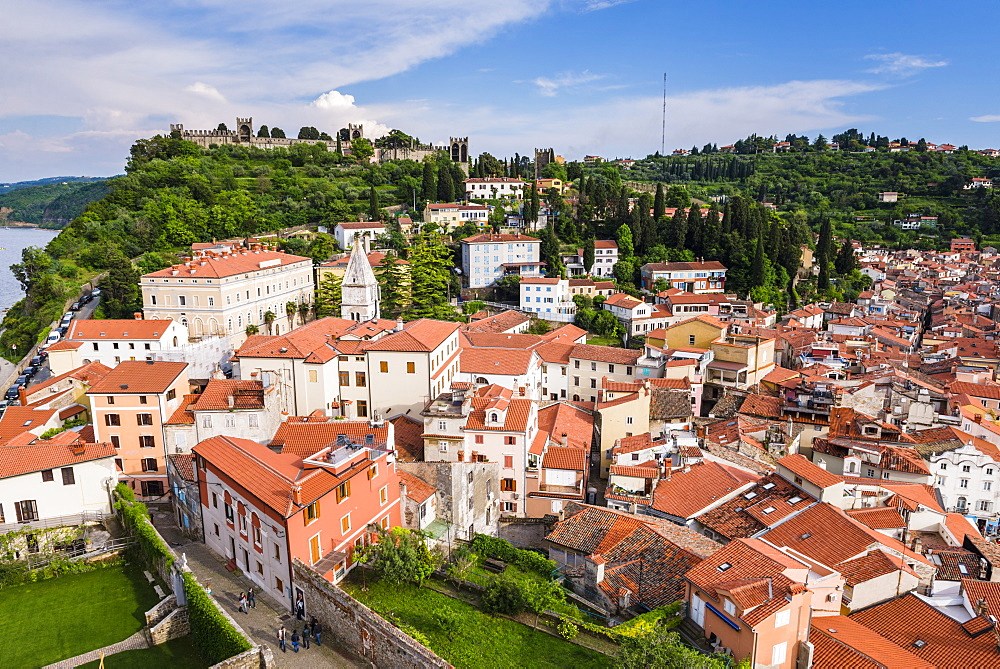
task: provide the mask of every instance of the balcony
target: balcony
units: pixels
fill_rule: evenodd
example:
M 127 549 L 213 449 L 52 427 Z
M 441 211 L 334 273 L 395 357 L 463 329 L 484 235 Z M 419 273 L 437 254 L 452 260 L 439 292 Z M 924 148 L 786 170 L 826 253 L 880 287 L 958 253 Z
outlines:
M 538 491 L 553 494 L 583 496 L 583 484 L 582 480 L 575 485 L 570 486 L 564 485 L 549 484 L 545 483 L 539 484 Z

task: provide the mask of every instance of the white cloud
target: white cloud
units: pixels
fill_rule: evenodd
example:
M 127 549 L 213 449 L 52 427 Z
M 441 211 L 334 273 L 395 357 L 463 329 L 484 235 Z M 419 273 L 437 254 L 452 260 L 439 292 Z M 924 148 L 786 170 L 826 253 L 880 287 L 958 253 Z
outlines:
M 195 83 L 184 88 L 184 90 L 207 98 L 219 102 L 226 102 L 225 97 L 214 87 L 208 84 L 201 82 L 195 82 Z
M 969 120 L 976 122 L 984 123 L 995 122 L 1000 122 L 1000 115 L 996 114 L 990 115 L 984 115 L 972 117 L 971 116 Z
M 610 8 L 616 6 L 633 2 L 635 0 L 585 0 L 584 7 L 585 12 L 597 11 Z
M 886 74 L 898 76 L 909 76 L 925 69 L 943 67 L 948 65 L 948 61 L 940 60 L 929 60 L 923 56 L 906 54 L 897 52 L 885 54 L 868 54 L 864 59 L 875 61 L 879 64 L 866 72 L 877 74 Z
M 321 95 L 310 103 L 313 106 L 320 109 L 341 109 L 354 107 L 355 98 L 353 95 L 343 94 L 335 90 L 333 90 Z
M 585 70 L 578 74 L 570 72 L 560 74 L 553 78 L 543 77 L 536 78 L 532 83 L 539 87 L 539 91 L 541 95 L 549 97 L 556 96 L 558 89 L 575 86 L 601 79 L 605 75 L 597 75 Z

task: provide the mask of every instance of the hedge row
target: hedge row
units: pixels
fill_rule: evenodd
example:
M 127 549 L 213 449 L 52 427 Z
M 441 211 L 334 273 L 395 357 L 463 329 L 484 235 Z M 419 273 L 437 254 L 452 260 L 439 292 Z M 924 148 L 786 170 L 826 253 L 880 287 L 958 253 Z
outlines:
M 506 540 L 481 534 L 477 534 L 471 543 L 472 550 L 483 557 L 500 560 L 515 565 L 525 570 L 532 571 L 546 577 L 550 576 L 557 566 L 556 562 L 530 550 L 518 549 Z
M 164 562 L 165 571 L 169 571 L 174 561 L 174 555 L 150 522 L 148 509 L 143 503 L 135 502 L 134 494 L 125 484 L 117 484 L 116 491 L 119 498 L 115 505 L 123 524 L 130 534 L 136 538 L 147 564 L 155 565 L 161 558 Z M 131 501 L 126 497 L 131 495 Z
M 202 656 L 211 663 L 215 664 L 250 649 L 250 645 L 244 636 L 240 634 L 220 611 L 203 588 L 189 572 L 182 575 L 187 603 L 191 633 Z

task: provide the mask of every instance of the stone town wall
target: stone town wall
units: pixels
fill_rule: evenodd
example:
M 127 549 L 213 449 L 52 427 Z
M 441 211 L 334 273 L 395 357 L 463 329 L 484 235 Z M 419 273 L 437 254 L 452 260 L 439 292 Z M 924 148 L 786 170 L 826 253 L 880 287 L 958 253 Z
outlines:
M 146 626 L 151 626 L 155 625 L 165 618 L 172 611 L 177 608 L 177 602 L 175 594 L 170 594 L 145 613 Z
M 316 617 L 322 625 L 324 635 L 331 635 L 347 649 L 371 662 L 374 667 L 389 669 L 411 669 L 450 668 L 450 664 L 388 622 L 335 585 L 319 576 L 300 561 L 295 559 L 293 566 L 295 585 L 303 591 L 307 608 L 307 615 Z
M 240 654 L 227 659 L 214 665 L 209 669 L 266 669 L 275 666 L 272 650 L 266 646 L 259 646 L 251 649 Z
M 149 628 L 148 633 L 152 644 L 156 645 L 164 643 L 170 640 L 190 635 L 190 626 L 187 607 L 176 608 L 160 621 L 156 624 Z

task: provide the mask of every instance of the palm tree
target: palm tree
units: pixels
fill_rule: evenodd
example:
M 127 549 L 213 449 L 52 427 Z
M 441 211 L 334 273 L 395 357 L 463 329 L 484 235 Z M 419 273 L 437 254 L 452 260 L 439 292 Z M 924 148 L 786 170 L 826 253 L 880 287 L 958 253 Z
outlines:
M 308 318 L 311 308 L 311 304 L 303 302 L 299 305 L 298 309 L 300 317 L 301 323 L 305 324 Z
M 254 324 L 249 324 L 246 328 L 246 332 L 247 336 L 259 334 L 259 327 Z
M 267 326 L 269 334 L 272 334 L 272 325 L 276 317 L 275 313 L 269 310 L 264 313 L 263 318 L 264 322 Z
M 297 303 L 293 301 L 288 301 L 285 306 L 286 314 L 290 328 L 294 328 L 294 317 L 298 307 Z

